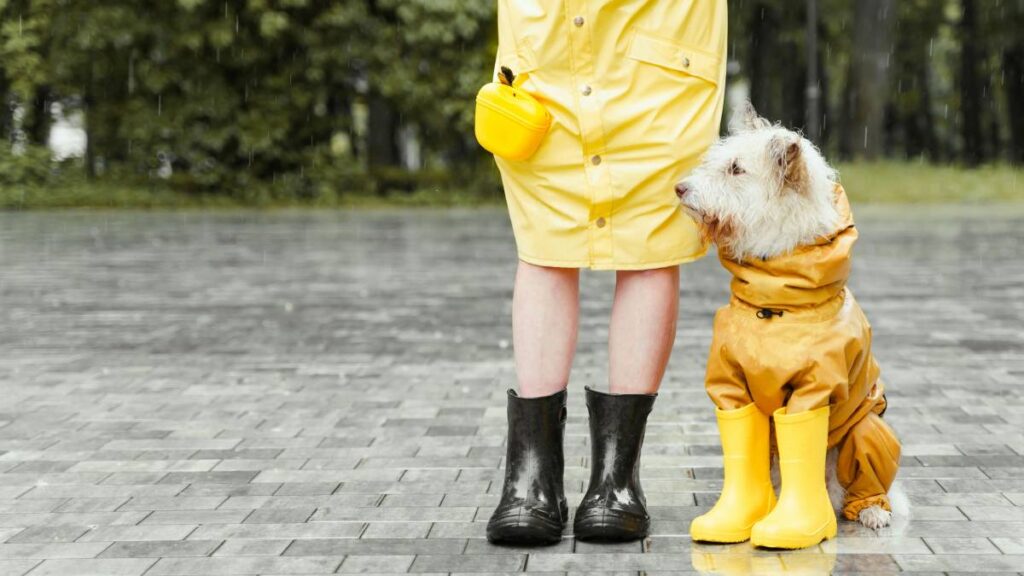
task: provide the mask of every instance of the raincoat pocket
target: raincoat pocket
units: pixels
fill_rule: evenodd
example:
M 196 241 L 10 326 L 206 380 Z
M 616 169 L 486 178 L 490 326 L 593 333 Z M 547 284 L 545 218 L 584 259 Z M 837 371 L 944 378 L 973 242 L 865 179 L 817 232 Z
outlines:
M 529 75 L 536 67 L 531 64 L 536 59 L 524 58 L 520 51 L 515 58 L 499 56 L 495 66 L 498 81 L 489 83 L 482 88 L 476 97 L 475 134 L 481 146 L 498 157 L 513 161 L 524 161 L 531 157 L 543 141 L 551 125 L 552 117 L 538 98 L 522 85 L 528 81 Z
M 699 78 L 717 86 L 720 80 L 722 61 L 721 57 L 685 44 L 637 30 L 634 34 L 627 52 L 629 58 Z
M 499 50 L 496 59 L 492 79 L 498 79 L 500 70 L 503 66 L 510 68 L 517 75 L 534 73 L 538 68 L 537 59 L 535 54 L 529 45 L 524 43 L 513 50 L 505 51 Z

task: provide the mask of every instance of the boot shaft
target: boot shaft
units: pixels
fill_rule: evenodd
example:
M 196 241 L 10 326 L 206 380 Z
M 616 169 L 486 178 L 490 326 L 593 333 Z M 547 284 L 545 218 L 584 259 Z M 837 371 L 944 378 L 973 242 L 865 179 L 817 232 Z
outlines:
M 593 390 L 588 387 L 586 391 L 591 443 L 591 485 L 610 479 L 616 484 L 624 484 L 629 481 L 638 482 L 640 457 L 648 418 L 657 395 L 607 394 Z
M 505 478 L 504 491 L 514 498 L 532 501 L 539 499 L 546 500 L 555 495 L 563 498 L 564 450 L 564 429 L 566 418 L 566 394 L 564 390 L 546 397 L 532 398 L 522 398 L 513 390 L 509 390 L 507 407 L 508 435 L 505 468 Z
M 828 417 L 829 406 L 817 409 L 788 415 L 783 408 L 776 411 L 774 417 L 779 450 L 779 464 L 784 486 L 789 483 L 792 489 L 797 492 L 818 487 L 822 478 L 810 478 L 803 472 L 807 470 L 821 470 L 823 479 L 826 460 L 828 429 L 829 422 Z
M 737 483 L 742 486 L 752 484 L 770 483 L 770 425 L 768 416 L 762 412 L 752 403 L 742 408 L 733 410 L 715 409 L 723 451 L 724 471 L 724 484 Z M 730 466 L 730 462 L 737 462 L 740 466 Z

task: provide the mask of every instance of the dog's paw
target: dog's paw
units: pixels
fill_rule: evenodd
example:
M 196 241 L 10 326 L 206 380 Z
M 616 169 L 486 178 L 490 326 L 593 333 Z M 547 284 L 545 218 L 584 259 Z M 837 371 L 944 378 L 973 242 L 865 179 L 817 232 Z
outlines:
M 876 530 L 888 526 L 891 520 L 892 513 L 884 509 L 877 505 L 873 505 L 859 512 L 859 519 L 860 523 L 869 528 Z

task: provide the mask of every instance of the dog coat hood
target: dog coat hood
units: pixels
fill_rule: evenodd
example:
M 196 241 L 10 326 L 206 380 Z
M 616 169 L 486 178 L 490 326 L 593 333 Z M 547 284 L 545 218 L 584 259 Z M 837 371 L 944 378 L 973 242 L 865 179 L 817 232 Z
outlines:
M 777 258 L 738 262 L 722 256 L 722 264 L 733 274 L 731 302 L 717 311 L 705 382 L 707 392 L 717 406 L 725 411 L 740 408 L 754 402 L 762 412 L 769 414 L 786 405 L 789 414 L 830 406 L 828 445 L 839 449 L 838 475 L 848 492 L 844 512 L 849 519 L 869 504 L 882 503 L 898 467 L 899 441 L 878 415 L 885 411 L 884 385 L 871 350 L 871 327 L 846 285 L 850 270 L 850 255 L 857 236 L 846 195 L 838 186 L 836 199 L 842 222 L 836 234 Z
M 720 259 L 723 265 L 733 276 L 731 286 L 733 297 L 755 308 L 795 313 L 807 310 L 833 301 L 842 295 L 850 272 L 850 259 L 853 247 L 858 237 L 846 195 L 841 186 L 837 185 L 835 202 L 840 216 L 840 227 L 834 234 L 811 245 L 799 247 L 791 253 L 764 260 L 760 259 L 738 262 L 720 252 Z

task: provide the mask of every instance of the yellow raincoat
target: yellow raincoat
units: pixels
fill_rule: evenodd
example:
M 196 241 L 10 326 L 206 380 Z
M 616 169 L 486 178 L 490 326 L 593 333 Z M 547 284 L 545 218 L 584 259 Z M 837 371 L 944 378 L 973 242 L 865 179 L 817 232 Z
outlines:
M 736 409 L 754 402 L 766 415 L 785 405 L 789 414 L 830 406 L 828 447 L 839 447 L 838 478 L 847 490 L 843 516 L 855 520 L 859 511 L 875 503 L 889 510 L 887 494 L 898 468 L 900 445 L 891 429 L 880 419 L 886 404 L 879 368 L 871 352 L 871 327 L 847 286 L 852 248 L 858 236 L 844 190 L 837 186 L 836 201 L 844 223 L 835 235 L 775 259 L 738 262 L 722 254 L 721 263 L 733 274 L 731 303 L 717 311 L 706 377 L 706 390 L 719 409 Z
M 727 15 L 726 0 L 687 2 L 644 0 L 498 0 L 499 44 L 496 64 L 531 76 L 522 87 L 537 96 L 553 115 L 552 128 L 536 153 L 524 162 L 495 158 L 501 173 L 520 259 L 536 265 L 604 269 L 647 269 L 671 266 L 700 257 L 706 251 L 694 222 L 680 211 L 672 186 L 694 166 L 719 133 L 725 78 Z

